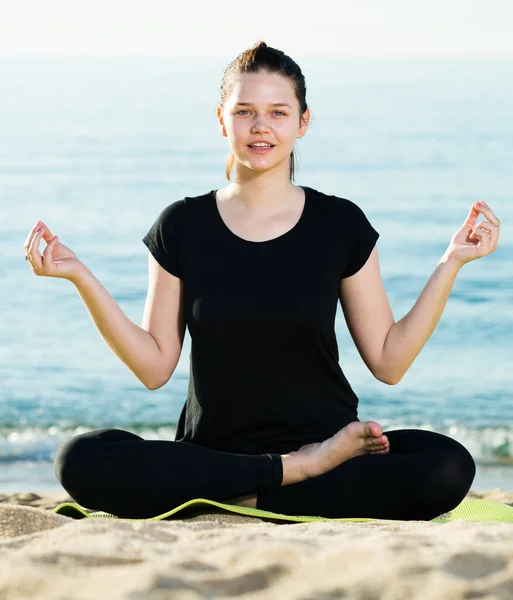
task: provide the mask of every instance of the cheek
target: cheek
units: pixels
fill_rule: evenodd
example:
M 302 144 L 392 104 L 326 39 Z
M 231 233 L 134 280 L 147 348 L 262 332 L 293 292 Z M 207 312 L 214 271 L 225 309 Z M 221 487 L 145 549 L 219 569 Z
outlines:
M 225 127 L 228 137 L 232 139 L 236 139 L 242 136 L 247 137 L 248 133 L 248 129 L 246 125 L 240 121 L 234 120 L 229 121 L 225 121 Z
M 247 132 L 250 127 L 249 123 L 241 120 L 235 120 L 231 122 L 231 129 L 234 133 L 239 135 L 243 133 L 247 134 Z
M 286 145 L 294 145 L 298 132 L 297 128 L 291 127 L 290 124 L 281 124 L 274 129 L 277 139 L 279 139 L 281 144 Z

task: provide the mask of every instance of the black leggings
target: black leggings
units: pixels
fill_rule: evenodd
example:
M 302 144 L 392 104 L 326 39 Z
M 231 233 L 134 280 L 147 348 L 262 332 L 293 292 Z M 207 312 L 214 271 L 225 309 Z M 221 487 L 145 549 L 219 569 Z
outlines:
M 468 493 L 476 472 L 474 460 L 465 447 L 455 440 L 439 433 L 414 429 L 384 431 L 390 443 L 389 454 L 360 454 L 318 477 L 281 487 L 283 473 L 282 460 L 279 454 L 239 454 L 223 452 L 186 442 L 146 440 L 135 434 L 119 429 L 100 429 L 75 436 L 62 446 L 55 457 L 54 472 L 61 485 L 76 502 L 86 508 L 107 512 L 122 518 L 149 518 L 168 511 L 191 499 L 202 498 L 223 502 L 250 494 L 257 494 L 257 508 L 282 514 L 330 517 L 357 517 L 408 520 L 430 520 L 456 507 Z

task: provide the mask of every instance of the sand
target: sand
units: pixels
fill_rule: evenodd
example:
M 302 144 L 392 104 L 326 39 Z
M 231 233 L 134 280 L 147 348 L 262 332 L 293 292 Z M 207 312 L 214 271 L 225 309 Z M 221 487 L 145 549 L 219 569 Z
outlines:
M 88 518 L 76 520 L 50 512 L 59 503 L 73 500 L 64 492 L 60 495 L 30 493 L 0 494 L 0 599 L 75 600 L 151 600 L 227 598 L 325 600 L 337 599 L 380 600 L 513 599 L 513 523 L 476 523 L 459 521 L 442 524 L 414 521 L 393 524 L 373 523 L 271 523 L 252 517 L 211 512 L 175 521 L 134 522 Z M 485 493 L 469 492 L 470 498 L 491 498 L 513 505 L 513 494 L 497 489 Z

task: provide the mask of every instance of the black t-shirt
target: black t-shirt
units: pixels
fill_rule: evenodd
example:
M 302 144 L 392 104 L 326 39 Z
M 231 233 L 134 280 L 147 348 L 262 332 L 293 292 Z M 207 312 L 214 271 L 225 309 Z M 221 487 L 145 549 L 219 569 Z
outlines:
M 161 266 L 184 282 L 185 319 L 191 338 L 190 369 L 188 392 L 178 423 L 175 440 L 193 443 L 224 451 L 252 454 L 289 452 L 305 444 L 325 440 L 357 417 L 358 398 L 341 370 L 334 327 L 341 279 L 355 274 L 366 262 L 379 236 L 359 207 L 349 200 L 303 186 L 306 198 L 302 215 L 294 227 L 279 237 L 263 242 L 248 241 L 234 234 L 223 221 L 217 207 L 216 189 L 197 197 L 187 197 L 173 202 L 162 211 L 142 240 Z

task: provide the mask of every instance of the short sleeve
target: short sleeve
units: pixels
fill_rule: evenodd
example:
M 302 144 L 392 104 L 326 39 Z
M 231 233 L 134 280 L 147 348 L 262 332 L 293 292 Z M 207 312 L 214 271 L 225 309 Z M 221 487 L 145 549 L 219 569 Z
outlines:
M 364 265 L 367 261 L 380 235 L 371 224 L 361 208 L 353 202 L 350 202 L 350 211 L 349 226 L 345 228 L 348 241 L 347 249 L 348 255 L 345 270 L 341 278 L 350 277 L 358 272 Z
M 167 271 L 177 277 L 182 278 L 180 266 L 180 236 L 182 228 L 181 224 L 184 206 L 184 200 L 178 200 L 166 207 L 159 215 L 147 233 L 142 240 L 158 263 Z

